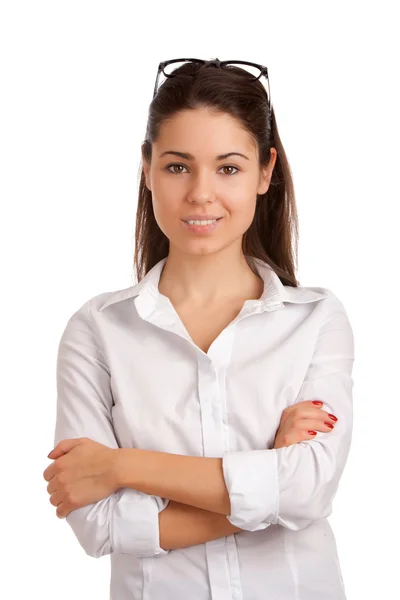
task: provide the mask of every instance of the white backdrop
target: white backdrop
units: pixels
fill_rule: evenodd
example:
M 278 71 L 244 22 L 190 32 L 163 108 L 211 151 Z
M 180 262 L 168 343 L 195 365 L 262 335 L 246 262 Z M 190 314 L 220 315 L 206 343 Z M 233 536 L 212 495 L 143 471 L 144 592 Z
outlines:
M 398 23 L 394 15 L 395 3 L 328 2 L 150 3 L 73 0 L 3 1 L 0 6 L 0 168 L 2 289 L 1 300 L 2 433 L 1 438 L 2 516 L 0 596 L 9 600 L 40 596 L 41 600 L 108 600 L 109 556 L 95 559 L 85 554 L 64 519 L 57 519 L 41 474 L 50 462 L 47 455 L 53 446 L 56 392 L 55 372 L 57 345 L 68 319 L 89 297 L 129 286 L 133 283 L 133 243 L 141 143 L 159 61 L 171 58 L 188 57 L 250 60 L 268 65 L 272 99 L 280 133 L 292 168 L 300 218 L 299 273 L 300 284 L 330 287 L 343 301 L 354 329 L 356 357 L 354 369 L 354 431 L 351 451 L 330 518 L 335 533 L 348 600 L 398 597 L 399 479 L 397 434 L 400 421 L 399 372 L 399 194 L 399 149 Z

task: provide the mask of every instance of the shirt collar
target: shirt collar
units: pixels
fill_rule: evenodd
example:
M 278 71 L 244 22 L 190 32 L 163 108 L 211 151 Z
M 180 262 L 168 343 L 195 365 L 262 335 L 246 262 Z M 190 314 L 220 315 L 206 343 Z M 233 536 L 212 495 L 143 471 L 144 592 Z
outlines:
M 246 256 L 247 261 L 252 260 L 260 276 L 264 282 L 264 289 L 261 298 L 246 301 L 249 311 L 256 306 L 258 310 L 273 310 L 284 307 L 284 302 L 295 303 L 306 303 L 318 301 L 327 297 L 322 288 L 310 287 L 296 287 L 283 285 L 278 276 L 269 264 L 257 258 Z M 131 298 L 135 299 L 136 306 L 141 307 L 141 311 L 148 314 L 153 311 L 157 303 L 165 297 L 158 291 L 158 285 L 162 270 L 167 259 L 167 257 L 159 261 L 145 276 L 140 282 L 127 288 L 110 293 L 105 301 L 100 307 L 100 311 L 111 305 Z

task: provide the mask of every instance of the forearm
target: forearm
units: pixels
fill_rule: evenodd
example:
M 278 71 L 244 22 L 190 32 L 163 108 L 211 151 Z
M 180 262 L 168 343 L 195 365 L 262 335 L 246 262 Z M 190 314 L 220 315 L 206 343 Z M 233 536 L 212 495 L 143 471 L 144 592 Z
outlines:
M 119 451 L 118 470 L 118 487 L 128 487 L 147 494 L 161 497 L 208 511 L 226 516 L 231 514 L 230 498 L 225 483 L 222 467 L 222 458 L 214 458 L 183 455 L 131 448 L 123 448 Z
M 165 550 L 169 550 L 191 546 L 214 540 L 242 531 L 243 530 L 231 524 L 224 515 L 172 501 L 171 500 L 166 509 L 159 513 L 160 546 Z

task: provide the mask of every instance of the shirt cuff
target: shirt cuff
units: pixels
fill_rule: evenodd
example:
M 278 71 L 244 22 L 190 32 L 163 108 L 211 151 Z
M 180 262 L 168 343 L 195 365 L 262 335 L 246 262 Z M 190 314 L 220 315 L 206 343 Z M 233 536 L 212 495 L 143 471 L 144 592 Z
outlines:
M 162 556 L 168 554 L 170 550 L 165 550 L 160 547 L 159 513 L 167 507 L 170 500 L 153 496 L 128 488 L 122 488 L 115 493 L 119 496 L 110 516 L 110 532 L 111 546 L 116 553 L 147 557 Z
M 279 487 L 277 458 L 275 449 L 258 450 L 227 452 L 223 454 L 222 461 L 223 473 L 231 504 L 231 514 L 226 517 L 233 525 L 247 531 L 257 531 L 265 529 L 271 524 L 276 524 L 278 519 L 279 505 Z

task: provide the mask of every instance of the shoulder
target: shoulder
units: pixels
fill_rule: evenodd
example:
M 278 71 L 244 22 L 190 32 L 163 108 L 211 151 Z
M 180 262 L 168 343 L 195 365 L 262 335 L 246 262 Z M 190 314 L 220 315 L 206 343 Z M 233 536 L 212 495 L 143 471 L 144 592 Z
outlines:
M 122 302 L 122 301 L 135 296 L 135 286 L 131 286 L 111 291 L 106 291 L 88 298 L 74 311 L 69 320 L 74 320 L 78 319 L 83 320 L 91 320 L 99 315 L 103 309 L 112 304 L 116 304 Z
M 344 307 L 343 303 L 335 292 L 329 288 L 317 286 L 290 286 L 282 285 L 283 292 L 282 296 L 284 301 L 301 303 L 316 302 L 321 302 L 321 305 L 325 307 L 338 306 L 340 305 Z
M 347 316 L 347 311 L 344 302 L 340 296 L 335 292 L 331 289 L 325 288 L 312 288 L 314 289 L 321 290 L 325 297 L 325 309 L 329 318 L 333 318 L 337 316 Z
M 312 290 L 317 290 L 325 296 L 321 304 L 320 327 L 320 336 L 329 333 L 344 337 L 354 348 L 354 333 L 347 309 L 343 300 L 342 297 L 332 290 L 327 288 L 313 287 Z
M 125 300 L 129 299 L 135 296 L 137 294 L 135 292 L 136 286 L 130 286 L 126 288 L 116 289 L 118 290 L 104 292 L 92 297 L 88 301 L 90 309 L 93 314 L 102 312 L 105 308 L 111 305 L 117 305 Z
M 321 317 L 321 322 L 333 319 L 337 317 L 342 317 L 348 320 L 348 313 L 343 299 L 335 292 L 329 288 L 317 286 L 283 286 L 283 301 L 292 302 L 296 304 L 306 304 L 311 303 L 310 307 L 313 312 Z

